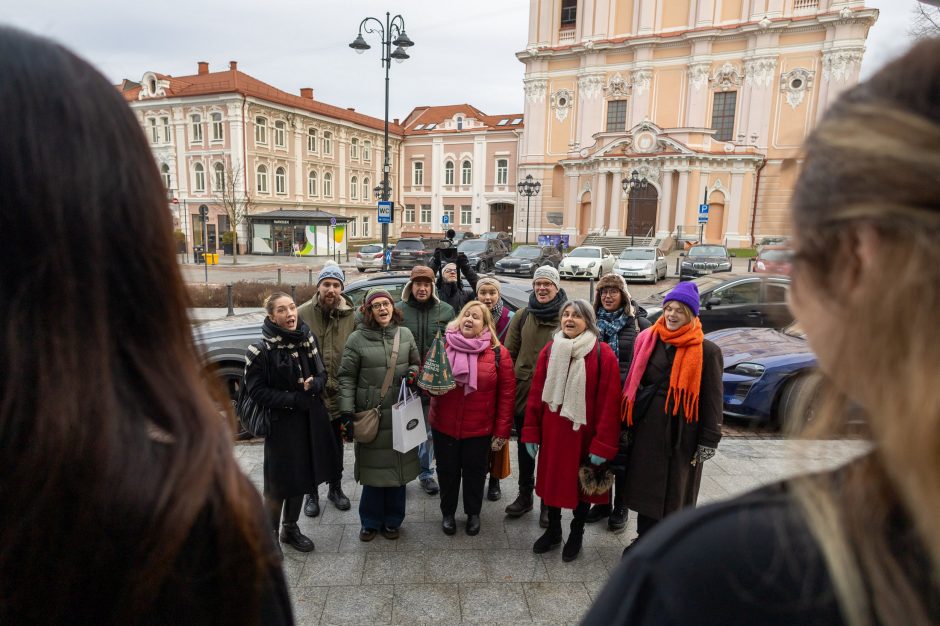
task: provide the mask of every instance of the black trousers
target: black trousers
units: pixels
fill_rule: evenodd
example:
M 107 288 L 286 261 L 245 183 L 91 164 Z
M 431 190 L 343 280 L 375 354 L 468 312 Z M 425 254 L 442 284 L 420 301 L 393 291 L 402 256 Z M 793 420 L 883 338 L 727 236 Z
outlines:
M 646 533 L 660 521 L 654 518 L 643 515 L 638 513 L 637 518 L 637 531 L 638 537 L 642 536 Z
M 455 515 L 462 481 L 464 513 L 468 515 L 479 515 L 482 507 L 486 475 L 489 464 L 490 437 L 486 436 L 461 439 L 456 439 L 436 430 L 432 430 L 437 467 L 437 474 L 440 487 L 441 509 L 443 515 Z
M 536 461 L 528 452 L 525 445 L 521 441 L 521 435 L 524 424 L 525 414 L 514 414 L 514 423 L 516 431 L 519 436 L 519 440 L 517 443 L 517 454 L 519 474 L 518 479 L 519 489 L 520 493 L 526 491 L 530 492 L 534 490 L 535 484 L 535 473 Z
M 278 530 L 282 521 L 284 524 L 295 523 L 298 521 L 303 504 L 304 495 L 301 495 L 286 499 L 277 499 L 267 496 L 263 497 L 271 526 L 274 531 Z

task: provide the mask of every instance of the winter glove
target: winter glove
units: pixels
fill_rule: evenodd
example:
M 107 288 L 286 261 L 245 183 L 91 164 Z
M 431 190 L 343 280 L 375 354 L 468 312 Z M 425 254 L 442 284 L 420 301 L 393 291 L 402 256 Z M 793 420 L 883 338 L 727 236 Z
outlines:
M 710 459 L 716 454 L 716 449 L 714 448 L 699 445 L 690 465 L 694 466 Z
M 539 444 L 533 443 L 525 443 L 526 450 L 533 459 L 537 456 L 539 449 Z
M 491 451 L 497 452 L 503 449 L 506 444 L 508 440 L 504 438 L 497 437 L 493 437 L 491 441 Z
M 406 383 L 409 387 L 413 387 L 416 385 L 418 377 L 418 370 L 417 366 L 411 366 L 408 371 L 406 377 Z
M 309 383 L 305 382 L 305 390 L 311 395 L 315 396 L 321 394 L 323 390 L 323 381 L 318 377 L 314 377 L 312 376 L 307 379 Z
M 468 257 L 462 252 L 458 252 L 457 259 L 456 263 L 459 268 L 464 269 L 470 266 Z
M 593 465 L 601 465 L 608 460 L 595 454 L 590 454 L 589 457 L 590 463 Z
M 354 437 L 353 413 L 342 413 L 340 417 L 340 425 L 342 438 L 348 442 L 352 442 Z

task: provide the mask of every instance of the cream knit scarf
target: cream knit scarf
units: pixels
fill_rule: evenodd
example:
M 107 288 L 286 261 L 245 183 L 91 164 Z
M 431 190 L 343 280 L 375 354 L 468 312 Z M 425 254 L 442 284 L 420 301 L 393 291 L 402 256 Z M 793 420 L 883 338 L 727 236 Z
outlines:
M 577 431 L 581 425 L 586 424 L 586 382 L 585 357 L 594 348 L 597 338 L 591 331 L 586 331 L 573 339 L 568 339 L 560 329 L 554 334 L 542 397 L 552 411 L 558 411 L 560 406 L 560 415 L 573 422 L 573 430 Z

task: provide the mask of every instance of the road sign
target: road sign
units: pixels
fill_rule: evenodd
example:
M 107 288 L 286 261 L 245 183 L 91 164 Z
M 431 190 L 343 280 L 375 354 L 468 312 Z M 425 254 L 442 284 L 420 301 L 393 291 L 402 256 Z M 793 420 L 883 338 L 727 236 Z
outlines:
M 443 214 L 442 217 L 442 222 L 445 226 L 446 225 L 449 223 L 449 217 L 447 214 Z
M 391 264 L 391 254 L 392 250 L 388 249 L 386 252 L 385 257 L 385 262 L 386 266 L 390 266 Z
M 332 226 L 336 226 L 337 222 L 336 218 L 335 217 L 331 217 L 330 220 L 330 225 Z
M 709 208 L 709 204 L 700 204 L 698 212 L 698 224 L 705 224 L 708 222 Z
M 392 224 L 392 201 L 378 201 L 378 215 L 377 222 L 381 224 Z

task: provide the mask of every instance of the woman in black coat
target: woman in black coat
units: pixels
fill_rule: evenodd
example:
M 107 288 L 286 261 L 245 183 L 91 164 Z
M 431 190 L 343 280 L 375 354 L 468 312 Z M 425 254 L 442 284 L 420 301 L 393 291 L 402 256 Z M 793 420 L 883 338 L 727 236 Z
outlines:
M 341 453 L 332 434 L 329 418 L 320 396 L 326 381 L 326 374 L 316 339 L 305 324 L 299 320 L 294 300 L 285 293 L 275 292 L 266 299 L 264 305 L 267 313 L 262 330 L 263 340 L 249 347 L 246 357 L 245 384 L 248 395 L 258 404 L 270 410 L 270 433 L 265 437 L 264 472 L 264 499 L 272 527 L 276 532 L 280 524 L 280 541 L 307 553 L 315 548 L 312 540 L 301 533 L 297 525 L 304 494 L 314 492 L 320 483 L 332 480 L 339 476 L 342 468 Z
M 637 525 L 638 537 L 643 535 L 664 517 L 676 511 L 696 504 L 702 473 L 702 463 L 714 455 L 721 437 L 722 411 L 722 356 L 719 348 L 704 337 L 699 319 L 699 292 L 694 282 L 684 282 L 676 286 L 664 299 L 662 317 L 636 338 L 633 361 L 624 386 L 623 410 L 630 442 L 626 470 L 626 506 L 638 512 Z

